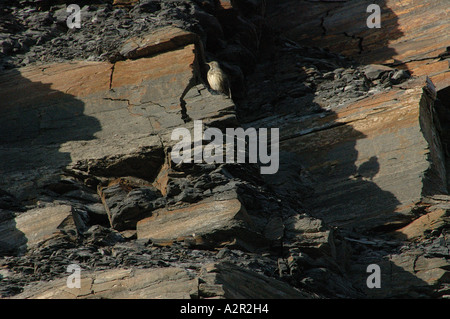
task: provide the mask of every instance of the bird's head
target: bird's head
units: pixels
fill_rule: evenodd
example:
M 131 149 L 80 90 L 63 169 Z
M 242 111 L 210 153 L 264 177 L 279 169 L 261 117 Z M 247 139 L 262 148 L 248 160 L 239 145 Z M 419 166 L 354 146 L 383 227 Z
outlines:
M 213 61 L 205 63 L 212 69 L 215 68 L 219 68 L 219 63 L 216 61 Z

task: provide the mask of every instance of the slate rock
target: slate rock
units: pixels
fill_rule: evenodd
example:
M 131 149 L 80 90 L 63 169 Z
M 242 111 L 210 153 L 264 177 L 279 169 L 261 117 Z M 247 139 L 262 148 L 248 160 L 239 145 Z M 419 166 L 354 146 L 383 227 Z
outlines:
M 83 236 L 85 241 L 90 244 L 97 246 L 112 246 L 119 242 L 123 242 L 124 240 L 123 236 L 118 232 L 112 229 L 104 227 L 100 225 L 94 225 L 84 232 Z
M 371 64 L 366 66 L 362 69 L 364 74 L 368 79 L 372 81 L 375 80 L 380 79 L 382 75 L 388 72 L 394 71 L 394 69 L 390 67 L 382 65 L 375 64 Z
M 394 72 L 390 79 L 393 84 L 398 84 L 410 78 L 411 76 L 409 72 L 410 71 L 402 70 L 398 70 Z
M 101 196 L 110 220 L 111 225 L 114 229 L 119 230 L 134 229 L 138 221 L 151 215 L 152 211 L 165 205 L 165 200 L 156 188 L 149 186 L 128 189 L 123 184 L 119 183 L 114 185 L 101 189 Z
M 4 209 L 5 210 L 21 210 L 23 209 L 20 204 L 18 200 L 11 194 L 1 189 L 0 190 L 0 211 Z

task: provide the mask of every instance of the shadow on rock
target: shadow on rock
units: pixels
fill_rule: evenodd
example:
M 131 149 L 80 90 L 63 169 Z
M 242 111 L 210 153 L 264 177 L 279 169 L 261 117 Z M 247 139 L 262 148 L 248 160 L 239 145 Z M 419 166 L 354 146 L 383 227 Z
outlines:
M 2 97 L 0 104 L 0 188 L 6 190 L 2 196 L 0 211 L 3 215 L 0 219 L 2 251 L 6 254 L 22 251 L 28 239 L 16 226 L 15 218 L 20 215 L 21 205 L 33 205 L 39 201 L 47 199 L 42 187 L 60 179 L 61 170 L 71 162 L 71 155 L 60 151 L 60 147 L 63 143 L 76 140 L 80 141 L 94 139 L 94 133 L 102 130 L 99 121 L 93 117 L 84 114 L 84 104 L 74 96 L 52 89 L 51 85 L 25 78 L 17 68 L 0 73 L 0 89 Z

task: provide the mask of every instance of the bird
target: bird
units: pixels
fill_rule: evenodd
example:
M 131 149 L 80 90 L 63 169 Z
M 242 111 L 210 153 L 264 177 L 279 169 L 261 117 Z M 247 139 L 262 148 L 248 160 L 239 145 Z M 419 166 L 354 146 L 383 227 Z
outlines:
M 229 81 L 227 76 L 223 70 L 220 67 L 219 63 L 216 61 L 212 61 L 207 63 L 210 69 L 207 74 L 207 78 L 210 88 L 213 90 L 224 94 L 231 98 L 231 93 Z

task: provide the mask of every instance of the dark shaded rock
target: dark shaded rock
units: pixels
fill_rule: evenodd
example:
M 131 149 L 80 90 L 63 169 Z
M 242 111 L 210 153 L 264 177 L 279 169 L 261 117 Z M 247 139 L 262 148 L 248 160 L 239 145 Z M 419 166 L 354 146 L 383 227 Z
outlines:
M 12 211 L 0 209 L 0 223 L 1 223 L 8 220 L 12 219 L 16 216 L 15 215 Z
M 149 186 L 134 188 L 120 183 L 101 189 L 100 193 L 110 220 L 111 226 L 117 230 L 134 229 L 138 221 L 146 217 L 150 216 L 152 211 L 165 205 L 165 200 L 157 189 Z
M 97 246 L 112 246 L 119 242 L 125 241 L 124 240 L 121 234 L 115 230 L 98 225 L 94 225 L 87 230 L 83 235 L 85 242 Z
M 9 210 L 15 210 L 13 211 L 21 210 L 23 209 L 21 205 L 17 199 L 12 195 L 5 191 L 1 189 L 0 190 L 0 212 L 2 209 Z
M 380 79 L 383 74 L 394 70 L 393 68 L 387 66 L 379 65 L 372 64 L 372 65 L 365 66 L 362 70 L 363 72 L 369 80 L 373 81 L 374 80 Z
M 89 215 L 90 224 L 92 225 L 97 224 L 104 226 L 110 226 L 109 218 L 106 210 L 103 204 L 101 203 L 97 203 L 93 204 L 88 204 L 84 206 L 84 208 Z
M 130 10 L 130 15 L 132 15 L 136 13 L 140 14 L 141 13 L 153 13 L 160 10 L 161 9 L 161 5 L 159 1 L 151 0 L 142 0 L 144 1 L 139 1 L 139 3 Z
M 394 73 L 391 77 L 391 81 L 393 84 L 397 84 L 401 83 L 406 80 L 410 78 L 411 76 L 409 72 L 405 70 L 398 70 L 394 72 Z
M 191 187 L 189 187 L 184 189 L 174 198 L 175 203 L 176 202 L 182 202 L 193 203 L 197 202 L 203 198 L 203 192 L 199 189 Z
M 234 265 L 229 263 L 218 263 L 207 265 L 203 268 L 200 275 L 201 281 L 199 285 L 199 295 L 202 297 L 210 297 L 231 299 L 242 298 L 252 298 L 291 299 L 316 298 L 316 294 L 309 294 L 298 290 L 291 287 L 287 284 L 283 282 Z
M 7 55 L 8 55 L 13 52 L 12 51 L 14 47 L 15 43 L 14 42 L 11 38 L 3 38 L 3 36 L 1 36 L 0 39 L 0 53 Z
M 67 193 L 71 191 L 77 190 L 81 187 L 73 180 L 69 179 L 61 179 L 61 180 L 55 183 L 47 184 L 46 188 L 56 193 L 61 195 Z
M 174 197 L 180 194 L 185 188 L 189 187 L 190 183 L 188 179 L 182 178 L 176 178 L 178 179 L 173 179 L 169 181 L 166 188 L 166 192 L 168 197 Z

